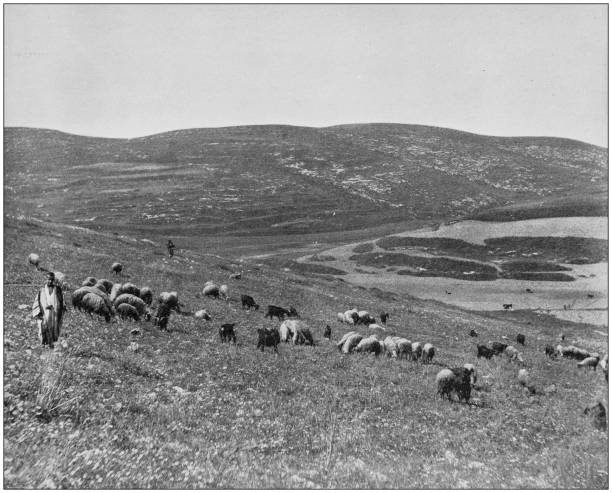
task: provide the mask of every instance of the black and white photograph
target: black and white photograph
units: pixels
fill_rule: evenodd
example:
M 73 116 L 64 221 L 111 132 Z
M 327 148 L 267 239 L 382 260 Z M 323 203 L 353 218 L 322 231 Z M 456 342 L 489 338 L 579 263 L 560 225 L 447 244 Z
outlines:
M 609 4 L 249 3 L 3 3 L 3 488 L 9 490 L 273 490 L 607 490 L 609 486 L 608 382 Z

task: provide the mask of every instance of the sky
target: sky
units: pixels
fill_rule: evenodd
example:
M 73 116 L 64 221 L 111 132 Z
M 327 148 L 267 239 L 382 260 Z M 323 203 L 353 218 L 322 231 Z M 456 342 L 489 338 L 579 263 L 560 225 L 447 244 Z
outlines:
M 441 126 L 488 135 L 566 137 L 608 147 L 608 5 L 554 4 L 479 5 L 341 4 L 262 5 L 80 4 L 4 4 L 4 125 L 50 128 L 83 135 L 130 138 L 183 128 L 262 124 L 287 124 L 319 127 L 347 123 L 389 122 Z

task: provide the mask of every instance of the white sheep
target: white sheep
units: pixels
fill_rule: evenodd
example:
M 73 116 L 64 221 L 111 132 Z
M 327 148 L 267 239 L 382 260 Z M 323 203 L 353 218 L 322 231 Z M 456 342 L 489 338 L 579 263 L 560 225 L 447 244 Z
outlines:
M 28 257 L 28 262 L 32 265 L 38 270 L 41 270 L 39 265 L 40 261 L 40 256 L 34 253 L 30 253 Z
M 354 325 L 355 323 L 355 319 L 353 316 L 354 313 L 358 318 L 358 311 L 355 307 L 353 309 L 345 311 L 344 314 L 345 322 L 349 324 Z
M 423 363 L 431 363 L 435 354 L 435 349 L 433 345 L 429 343 L 427 343 L 423 346 L 422 353 L 422 359 Z
M 504 350 L 504 354 L 512 361 L 512 360 L 516 360 L 520 362 L 524 361 L 521 354 L 515 347 L 511 346 L 507 346 Z
M 120 318 L 124 319 L 132 319 L 135 321 L 140 321 L 140 315 L 136 307 L 126 303 L 122 303 L 117 306 L 116 311 Z
M 386 329 L 380 325 L 375 323 L 371 324 L 369 324 L 368 327 L 369 330 L 379 330 L 386 331 Z
M 211 317 L 205 309 L 203 309 L 195 312 L 194 317 L 199 319 L 210 320 L 211 320 Z
M 389 357 L 396 358 L 398 357 L 398 353 L 399 351 L 398 346 L 395 342 L 391 336 L 388 336 L 383 342 L 386 352 Z
M 337 346 L 339 351 L 341 351 L 344 344 L 349 337 L 357 333 L 358 332 L 352 331 L 349 332 L 345 333 L 339 341 L 338 340 Z
M 423 345 L 419 342 L 413 342 L 412 345 L 411 350 L 411 354 L 412 360 L 417 361 L 420 359 L 422 353 Z
M 527 387 L 529 384 L 529 375 L 526 369 L 520 369 L 518 373 L 518 377 L 517 377 L 519 382 L 522 386 Z
M 393 341 L 397 344 L 398 350 L 398 357 L 406 359 L 412 358 L 413 350 L 413 346 L 411 341 L 405 338 L 399 337 L 395 337 Z
M 294 337 L 298 325 L 297 323 L 298 321 L 294 319 L 284 320 L 279 329 L 280 337 L 281 342 L 288 342 Z
M 364 337 L 360 334 L 356 333 L 348 337 L 344 343 L 342 347 L 342 353 L 347 354 L 351 353 L 353 350 L 357 345 L 363 338 Z
M 596 353 L 596 355 L 588 357 L 584 359 L 578 363 L 577 364 L 578 367 L 588 368 L 590 367 L 594 372 L 596 369 L 600 359 L 598 355 Z
M 140 315 L 144 314 L 146 309 L 146 305 L 144 301 L 138 297 L 132 294 L 128 293 L 123 293 L 116 298 L 113 303 L 116 309 L 122 303 L 131 305 L 135 307 Z
M 344 323 L 345 321 L 344 313 L 340 312 L 338 312 L 337 315 L 337 320 L 340 322 Z
M 105 301 L 102 297 L 88 291 L 82 298 L 79 304 L 79 308 L 85 311 L 91 315 L 93 313 L 104 317 L 107 322 L 110 322 L 112 316 L 112 312 L 109 308 Z
M 224 284 L 220 286 L 219 290 L 219 294 L 226 300 L 230 299 L 229 298 L 229 289 L 227 285 Z
M 355 352 L 366 353 L 373 353 L 377 356 L 381 353 L 381 344 L 376 335 L 370 335 L 369 337 L 361 339 L 355 348 Z
M 215 284 L 214 283 L 208 284 L 208 283 L 204 286 L 203 291 L 203 295 L 206 296 L 212 296 L 216 298 L 219 296 L 219 287 Z

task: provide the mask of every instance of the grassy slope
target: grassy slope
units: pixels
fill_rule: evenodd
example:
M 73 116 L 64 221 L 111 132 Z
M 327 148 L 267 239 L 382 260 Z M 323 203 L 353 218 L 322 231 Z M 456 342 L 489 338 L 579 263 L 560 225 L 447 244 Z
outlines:
M 581 413 L 584 405 L 607 390 L 601 372 L 580 372 L 573 361 L 547 361 L 542 348 L 562 331 L 579 346 L 603 352 L 608 341 L 589 327 L 529 315 L 529 323 L 516 314 L 485 317 L 436 303 L 379 295 L 344 283 L 244 264 L 244 279 L 230 282 L 231 303 L 198 298 L 204 280 L 226 281 L 230 262 L 212 255 L 205 256 L 185 253 L 169 262 L 157 248 L 118 237 L 5 219 L 4 240 L 4 389 L 4 487 L 11 488 L 59 487 L 82 488 L 311 488 L 608 488 L 607 435 L 594 429 Z M 69 349 L 43 358 L 28 309 L 18 309 L 20 303 L 30 304 L 42 278 L 24 261 L 30 250 L 40 253 L 46 265 L 64 272 L 75 283 L 89 275 L 108 278 L 111 261 L 122 260 L 133 283 L 150 285 L 154 290 L 177 289 L 188 309 L 207 308 L 215 319 L 210 323 L 174 315 L 170 322 L 171 333 L 161 332 L 144 323 L 142 336 L 129 336 L 133 324 L 122 322 L 109 325 L 70 310 L 64 327 Z M 389 332 L 432 343 L 438 348 L 434 366 L 337 353 L 334 345 L 321 340 L 323 327 L 330 322 L 335 340 L 348 328 L 333 321 L 337 311 L 354 306 L 390 312 Z M 262 313 L 242 312 L 237 301 L 240 293 L 251 293 L 258 302 L 296 306 L 321 342 L 315 347 L 280 346 L 279 355 L 255 351 L 255 329 L 265 324 Z M 480 332 L 479 341 L 497 340 L 521 332 L 527 335 L 525 362 L 539 390 L 554 382 L 557 392 L 529 397 L 516 382 L 516 366 L 500 359 L 485 361 L 475 359 L 475 339 L 466 336 L 471 328 Z M 454 365 L 475 362 L 484 390 L 474 392 L 474 407 L 436 399 L 434 378 L 441 365 Z M 65 361 L 57 402 L 60 406 L 48 424 L 36 418 L 34 405 L 41 378 Z M 238 321 L 238 346 L 219 345 L 216 329 L 224 321 Z M 141 346 L 136 354 L 126 349 L 133 339 Z

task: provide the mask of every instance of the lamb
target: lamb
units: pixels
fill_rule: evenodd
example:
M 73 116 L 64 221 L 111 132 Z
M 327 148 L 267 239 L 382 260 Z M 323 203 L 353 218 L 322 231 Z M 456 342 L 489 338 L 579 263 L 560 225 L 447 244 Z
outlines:
M 225 300 L 229 300 L 229 289 L 227 285 L 224 284 L 220 286 L 219 291 L 219 295 L 223 297 Z
M 210 320 L 211 320 L 211 317 L 205 309 L 203 309 L 195 312 L 194 317 L 199 319 Z
M 118 262 L 114 262 L 111 267 L 111 272 L 116 275 L 120 275 L 123 269 L 123 265 L 122 264 Z
M 92 277 L 88 277 L 83 281 L 82 286 L 87 286 L 91 287 L 95 286 L 97 282 L 96 278 Z
M 411 356 L 413 361 L 418 361 L 420 358 L 422 353 L 423 347 L 421 343 L 419 342 L 414 342 L 412 343 L 411 352 Z
M 424 364 L 431 363 L 435 354 L 435 349 L 433 345 L 429 343 L 427 343 L 423 346 L 422 355 L 422 361 Z
M 145 286 L 139 289 L 139 297 L 144 301 L 146 305 L 150 306 L 153 300 L 153 292 L 151 288 L 147 286 Z
M 323 337 L 329 340 L 331 340 L 332 330 L 330 326 L 328 325 L 325 326 Z
M 351 353 L 358 344 L 363 338 L 364 337 L 360 334 L 356 333 L 348 337 L 344 343 L 342 347 L 342 353 L 347 354 Z
M 117 306 L 116 311 L 120 318 L 124 320 L 128 319 L 132 319 L 135 321 L 140 321 L 140 315 L 135 307 L 129 304 L 125 303 L 121 303 Z
M 382 350 L 380 342 L 375 335 L 371 335 L 370 337 L 364 338 L 359 342 L 355 348 L 355 352 L 364 353 L 374 353 L 377 358 Z
M 221 342 L 231 342 L 233 341 L 236 345 L 236 336 L 234 328 L 237 323 L 225 323 L 220 327 L 219 332 Z
M 345 321 L 344 313 L 340 312 L 338 312 L 337 315 L 337 320 L 340 322 L 344 323 Z
M 354 331 L 350 331 L 350 332 L 344 334 L 337 344 L 338 350 L 341 351 L 347 339 L 351 336 L 356 334 L 358 333 Z
M 479 358 L 483 357 L 486 359 L 491 359 L 494 354 L 495 354 L 494 351 L 485 345 L 483 345 L 477 344 L 477 357 Z
M 38 255 L 34 253 L 30 253 L 28 257 L 28 262 L 36 268 L 36 270 L 41 270 L 39 264 L 40 264 L 40 260 L 39 255 Z
M 86 293 L 83 297 L 81 302 L 80 307 L 90 315 L 95 314 L 102 316 L 108 324 L 111 321 L 112 313 L 108 306 L 105 302 L 103 298 L 93 293 Z
M 471 371 L 465 368 L 455 368 L 453 369 L 442 369 L 436 376 L 436 381 L 438 393 L 443 399 L 445 396 L 451 401 L 451 393 L 455 392 L 457 395 L 460 402 L 463 398 L 467 404 L 471 395 Z
M 290 320 L 286 321 L 283 321 L 279 329 L 280 342 L 285 342 L 286 344 L 289 340 L 293 338 L 294 333 L 295 329 L 295 321 Z
M 524 345 L 525 343 L 525 335 L 524 335 L 520 333 L 516 335 L 516 340 L 519 344 Z
M 113 303 L 116 309 L 121 303 L 126 303 L 131 305 L 137 309 L 139 315 L 143 315 L 145 312 L 146 306 L 143 300 L 136 296 L 128 293 L 124 293 L 119 296 L 115 299 Z
M 276 353 L 278 353 L 278 344 L 280 341 L 280 335 L 278 329 L 262 328 L 257 329 L 258 334 L 258 338 L 257 349 L 261 349 L 262 352 L 264 352 L 264 347 L 273 347 Z
M 578 368 L 579 367 L 587 368 L 591 367 L 593 371 L 595 371 L 599 363 L 600 359 L 598 355 L 593 355 L 595 356 L 588 357 L 582 360 L 581 362 L 577 363 Z
M 211 296 L 217 298 L 219 297 L 219 287 L 215 284 L 206 284 L 203 289 L 203 295 L 206 296 Z
M 241 296 L 242 308 L 250 309 L 253 308 L 257 311 L 259 309 L 260 305 L 256 303 L 255 302 L 254 298 L 248 295 L 244 294 L 242 295 Z

